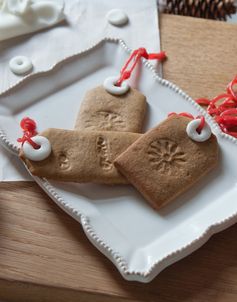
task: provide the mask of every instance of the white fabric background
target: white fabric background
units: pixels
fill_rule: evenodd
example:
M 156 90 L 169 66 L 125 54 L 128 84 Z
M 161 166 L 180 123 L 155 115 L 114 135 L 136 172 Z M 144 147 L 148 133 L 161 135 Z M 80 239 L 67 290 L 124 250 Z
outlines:
M 56 63 L 66 57 L 86 49 L 105 37 L 109 37 L 122 38 L 129 47 L 133 49 L 140 47 L 146 47 L 149 52 L 156 52 L 160 51 L 160 46 L 158 24 L 158 17 L 157 13 L 156 0 L 65 0 L 65 10 L 67 22 L 61 24 L 52 28 L 36 33 L 1 42 L 0 47 L 0 92 L 4 91 L 23 78 L 13 74 L 9 69 L 8 63 L 11 58 L 17 55 L 23 55 L 28 56 L 32 60 L 34 67 L 34 72 L 50 69 Z M 29 177 L 18 163 L 18 160 L 11 156 L 0 147 L 0 181 L 11 181 L 29 179 Z M 126 12 L 129 18 L 129 23 L 123 27 L 116 27 L 109 24 L 105 17 L 106 13 L 112 8 L 121 8 Z

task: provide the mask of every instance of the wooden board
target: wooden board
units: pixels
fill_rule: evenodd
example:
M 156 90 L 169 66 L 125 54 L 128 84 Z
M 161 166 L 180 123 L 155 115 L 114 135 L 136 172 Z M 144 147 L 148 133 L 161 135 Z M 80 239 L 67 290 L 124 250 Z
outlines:
M 237 62 L 236 58 L 237 44 L 235 37 L 237 33 L 237 25 L 233 24 L 229 24 L 222 22 L 186 17 L 178 16 L 164 15 L 161 19 L 161 36 L 162 48 L 167 51 L 168 59 L 164 66 L 164 78 L 174 82 L 194 98 L 205 97 L 213 97 L 218 94 L 223 93 L 228 82 L 230 82 L 237 73 Z
M 81 229 L 80 225 L 58 208 L 36 184 L 27 182 L 19 183 L 0 183 L 0 300 L 23 302 L 46 301 L 71 301 L 156 301 L 169 302 L 184 301 L 231 302 L 237 300 L 237 243 L 236 239 L 237 225 L 215 236 L 203 247 L 185 259 L 164 270 L 155 280 L 148 284 L 124 281 L 114 266 L 89 243 Z M 192 18 L 163 15 L 161 19 L 161 34 L 162 48 L 167 51 L 169 59 L 164 65 L 164 77 L 179 85 L 193 97 L 206 97 L 213 96 L 221 92 L 236 73 L 237 63 L 235 56 L 237 49 L 235 38 L 237 30 L 237 26 L 214 21 L 206 21 Z

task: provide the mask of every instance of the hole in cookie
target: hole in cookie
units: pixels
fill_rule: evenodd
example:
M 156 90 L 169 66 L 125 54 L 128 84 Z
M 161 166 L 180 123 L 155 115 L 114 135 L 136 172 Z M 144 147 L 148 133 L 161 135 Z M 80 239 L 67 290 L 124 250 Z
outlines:
M 32 140 L 31 139 L 30 143 L 34 150 L 39 150 L 41 147 L 41 145 L 37 143 Z
M 19 66 L 23 64 L 23 61 L 21 60 L 17 60 L 16 64 L 17 62 L 17 66 L 18 64 Z

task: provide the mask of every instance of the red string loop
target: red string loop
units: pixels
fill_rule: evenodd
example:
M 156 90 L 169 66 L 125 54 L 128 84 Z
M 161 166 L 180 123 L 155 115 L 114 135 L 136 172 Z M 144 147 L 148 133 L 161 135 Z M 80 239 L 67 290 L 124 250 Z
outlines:
M 141 47 L 133 51 L 123 67 L 122 68 L 120 72 L 120 77 L 116 84 L 117 86 L 121 86 L 122 82 L 125 80 L 129 79 L 136 65 L 142 57 L 148 60 L 155 60 L 164 61 L 162 60 L 166 59 L 166 55 L 164 51 L 163 51 L 159 53 L 154 53 L 148 54 L 145 48 Z M 127 70 L 128 66 L 129 66 L 133 59 L 134 59 L 132 65 L 129 70 Z
M 237 116 L 237 108 L 231 108 L 233 109 L 228 109 L 221 113 L 221 116 L 230 115 L 232 115 Z
M 201 122 L 200 123 L 197 129 L 197 132 L 200 134 L 205 125 L 205 120 L 204 116 L 200 115 L 202 116 L 197 116 L 196 119 L 200 119 Z
M 209 100 L 205 98 L 198 98 L 200 99 L 196 99 L 196 102 L 200 105 L 204 105 L 208 106 L 210 104 L 210 100 Z
M 236 86 L 237 82 L 237 76 L 235 76 L 235 78 L 228 84 L 227 89 L 227 93 L 229 93 L 232 97 L 233 100 L 237 102 L 237 95 L 233 88 L 235 84 Z
M 30 144 L 31 144 L 34 149 L 38 149 L 41 147 L 31 139 L 33 136 L 37 135 L 36 126 L 36 122 L 28 117 L 26 117 L 22 119 L 20 123 L 20 127 L 21 127 L 23 131 L 23 135 L 22 138 L 18 138 L 17 141 L 22 143 L 22 146 L 26 141 Z
M 237 75 L 229 84 L 228 84 L 226 88 L 226 92 L 219 95 L 210 100 L 203 98 L 195 100 L 198 104 L 208 106 L 207 111 L 215 120 L 219 125 L 222 131 L 237 138 L 237 92 L 235 92 L 234 87 L 237 83 Z

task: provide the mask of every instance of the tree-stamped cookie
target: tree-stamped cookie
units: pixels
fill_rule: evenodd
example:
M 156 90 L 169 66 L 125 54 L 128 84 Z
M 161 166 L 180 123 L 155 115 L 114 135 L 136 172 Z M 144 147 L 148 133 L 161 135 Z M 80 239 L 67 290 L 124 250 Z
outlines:
M 138 190 L 155 209 L 161 208 L 190 187 L 208 172 L 214 168 L 218 160 L 218 145 L 216 137 L 211 133 L 211 129 L 202 118 L 190 119 L 189 117 L 175 115 L 170 117 L 153 129 L 143 135 L 115 160 L 115 165 L 118 169 Z

